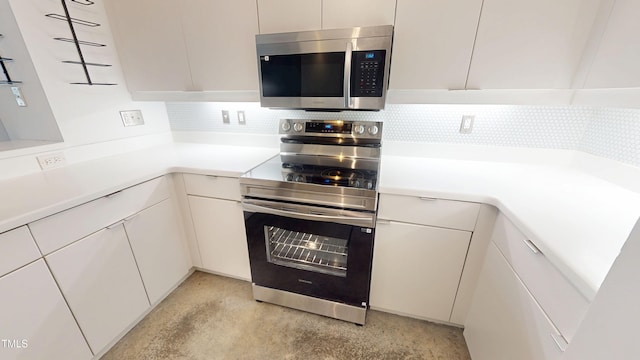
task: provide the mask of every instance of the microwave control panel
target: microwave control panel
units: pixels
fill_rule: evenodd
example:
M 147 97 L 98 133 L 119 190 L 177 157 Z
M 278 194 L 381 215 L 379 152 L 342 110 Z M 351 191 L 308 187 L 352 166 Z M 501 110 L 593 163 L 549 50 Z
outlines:
M 354 51 L 352 54 L 352 64 L 351 97 L 381 97 L 383 93 L 386 50 L 374 50 L 372 51 Z

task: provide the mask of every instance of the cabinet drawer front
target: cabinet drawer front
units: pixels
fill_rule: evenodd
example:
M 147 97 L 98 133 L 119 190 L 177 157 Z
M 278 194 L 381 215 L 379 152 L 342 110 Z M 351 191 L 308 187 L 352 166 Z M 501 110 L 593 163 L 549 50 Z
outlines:
M 534 252 L 538 249 L 501 213 L 496 221 L 492 239 L 534 297 L 567 340 L 571 340 L 575 334 L 581 321 L 587 310 L 589 303 L 579 292 L 548 260 L 541 252 Z
M 395 222 L 385 223 L 378 222 L 375 239 L 371 282 L 370 305 L 374 308 L 419 318 L 448 322 L 450 317 L 471 236 L 471 232 Z
M 0 276 L 4 275 L 41 257 L 41 255 L 27 227 L 23 226 L 0 234 Z
M 485 258 L 485 262 L 480 274 L 473 300 L 465 325 L 464 336 L 473 360 L 560 360 L 563 354 L 561 341 L 555 342 L 559 335 L 557 330 L 506 261 L 494 244 L 490 244 Z
M 123 226 L 119 225 L 110 229 L 104 229 L 45 257 L 55 278 L 91 349 L 97 354 L 150 307 L 150 305 Z
M 48 254 L 79 239 L 138 212 L 169 197 L 170 191 L 165 177 L 160 177 L 118 192 L 75 207 L 29 224 L 32 233 L 43 254 Z
M 381 193 L 378 214 L 379 219 L 391 220 L 455 229 L 471 231 L 474 229 L 480 207 L 480 204 L 476 203 L 419 197 L 382 194 Z
M 20 348 L 0 345 L 0 359 L 61 359 L 90 360 L 93 356 L 44 260 L 41 259 L 10 274 L 0 278 L 0 309 L 1 339 L 18 341 Z
M 239 201 L 241 200 L 240 187 L 238 178 L 203 175 L 183 174 L 187 194 L 193 195 Z

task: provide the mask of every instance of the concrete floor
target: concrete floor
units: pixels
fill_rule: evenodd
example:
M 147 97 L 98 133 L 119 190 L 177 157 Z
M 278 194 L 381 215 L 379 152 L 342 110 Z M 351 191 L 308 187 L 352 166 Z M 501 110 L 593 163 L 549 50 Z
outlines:
M 275 359 L 419 359 L 466 360 L 470 358 L 460 329 L 370 310 L 367 314 L 367 324 L 362 327 L 349 323 L 253 300 L 250 283 L 200 272 L 195 272 L 110 350 L 102 359 Z

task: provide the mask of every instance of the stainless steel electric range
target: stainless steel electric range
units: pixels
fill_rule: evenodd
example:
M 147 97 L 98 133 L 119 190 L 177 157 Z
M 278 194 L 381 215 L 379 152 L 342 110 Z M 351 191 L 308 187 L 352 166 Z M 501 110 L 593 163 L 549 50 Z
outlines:
M 281 149 L 280 155 L 246 173 L 240 179 L 253 286 L 253 294 L 255 299 L 311 312 L 364 325 L 368 304 L 377 204 L 377 187 L 380 159 L 382 123 L 333 120 L 295 120 L 285 119 L 280 121 Z

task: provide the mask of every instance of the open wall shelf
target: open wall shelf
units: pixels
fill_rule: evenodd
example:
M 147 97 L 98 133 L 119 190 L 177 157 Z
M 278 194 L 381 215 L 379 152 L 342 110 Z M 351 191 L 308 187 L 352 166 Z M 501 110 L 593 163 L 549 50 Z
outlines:
M 89 62 L 86 61 L 82 50 L 82 46 L 103 47 L 107 45 L 94 42 L 79 40 L 75 28 L 76 25 L 95 28 L 101 26 L 101 24 L 86 20 L 71 17 L 67 4 L 67 0 L 61 0 L 61 2 L 64 14 L 57 14 L 53 13 L 47 14 L 44 16 L 57 20 L 64 21 L 68 24 L 72 37 L 70 38 L 56 37 L 54 40 L 73 43 L 75 46 L 80 60 L 66 60 L 62 63 L 81 65 L 87 82 L 76 82 L 70 83 L 76 85 L 118 85 L 114 83 L 97 82 L 93 81 L 89 72 L 89 67 L 93 66 L 102 67 L 110 67 L 110 64 L 104 64 Z M 89 6 L 94 5 L 94 1 L 86 0 L 69 0 L 73 3 L 85 6 Z

